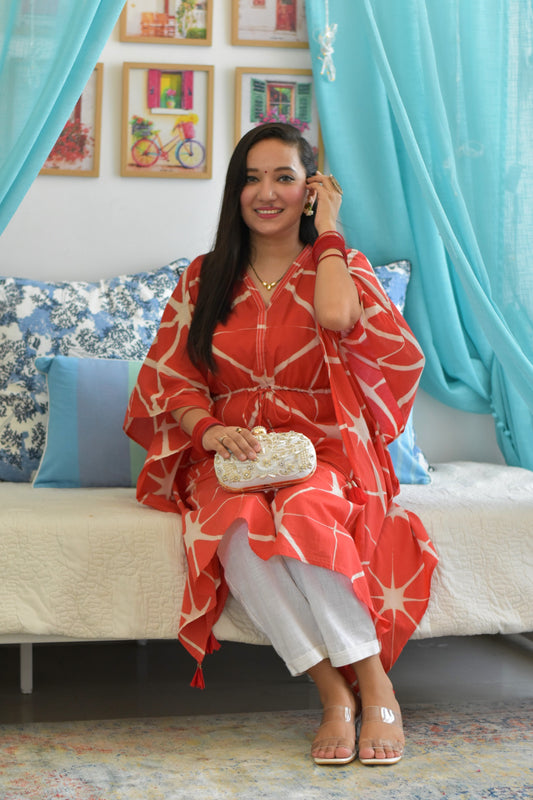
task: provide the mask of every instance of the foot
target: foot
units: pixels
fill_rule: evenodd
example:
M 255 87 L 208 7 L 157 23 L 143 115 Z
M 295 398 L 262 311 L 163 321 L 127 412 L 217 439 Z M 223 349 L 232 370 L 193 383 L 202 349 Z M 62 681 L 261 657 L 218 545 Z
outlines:
M 359 740 L 359 760 L 366 765 L 391 765 L 399 762 L 402 756 L 404 747 L 404 739 L 401 714 L 397 701 L 389 698 L 387 705 L 363 705 L 361 721 L 361 730 Z
M 361 728 L 359 738 L 359 760 L 365 765 L 388 764 L 397 763 L 402 757 L 404 742 L 400 709 L 395 697 L 393 686 L 382 665 L 379 656 L 372 656 L 354 664 L 360 690 L 362 709 Z
M 332 705 L 323 709 L 322 721 L 312 746 L 311 754 L 315 762 L 320 765 L 326 765 L 335 764 L 340 765 L 350 763 L 355 757 L 356 746 L 355 723 L 355 715 L 353 710 L 350 706 Z

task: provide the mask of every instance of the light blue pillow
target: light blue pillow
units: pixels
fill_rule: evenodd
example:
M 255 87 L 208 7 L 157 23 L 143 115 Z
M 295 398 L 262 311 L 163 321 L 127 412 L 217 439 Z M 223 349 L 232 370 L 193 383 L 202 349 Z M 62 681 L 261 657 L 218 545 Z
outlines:
M 142 361 L 130 361 L 115 359 L 95 359 L 57 356 L 36 358 L 36 367 L 47 379 L 49 402 L 49 413 L 45 449 L 34 483 L 35 487 L 72 488 L 98 486 L 134 486 L 147 453 L 123 433 L 122 427 L 129 398 L 135 384 Z
M 423 453 L 417 445 L 412 412 L 407 421 L 405 429 L 401 435 L 388 446 L 396 474 L 400 483 L 409 484 L 426 484 L 431 482 L 431 476 L 428 463 Z M 410 262 L 405 260 L 401 260 L 384 265 L 374 267 L 374 271 L 387 294 L 392 301 L 403 314 L 411 267 Z
M 158 269 L 123 275 L 94 282 L 74 281 L 49 282 L 10 277 L 0 278 L 0 481 L 30 481 L 39 465 L 45 441 L 48 400 L 45 377 L 36 370 L 35 361 L 37 357 L 61 355 L 94 358 L 144 359 L 158 328 L 164 308 L 189 260 L 179 259 Z

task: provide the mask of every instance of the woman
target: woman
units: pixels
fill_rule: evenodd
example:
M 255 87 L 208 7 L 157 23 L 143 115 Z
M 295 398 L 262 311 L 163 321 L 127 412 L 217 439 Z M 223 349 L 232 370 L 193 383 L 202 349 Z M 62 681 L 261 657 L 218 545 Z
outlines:
M 355 720 L 362 709 L 358 756 L 364 764 L 393 764 L 401 758 L 404 742 L 399 708 L 387 672 L 424 613 L 436 558 L 421 521 L 392 502 L 399 487 L 385 446 L 403 430 L 423 365 L 423 356 L 406 323 L 385 295 L 362 253 L 345 250 L 344 240 L 335 230 L 342 192 L 334 178 L 315 173 L 312 149 L 293 126 L 269 123 L 249 131 L 238 144 L 229 165 L 214 251 L 192 261 L 170 300 L 130 401 L 125 428 L 149 452 L 137 488 L 140 502 L 181 513 L 189 569 L 178 638 L 199 663 L 193 685 L 202 685 L 201 665 L 204 655 L 218 645 L 211 632 L 231 590 L 260 629 L 264 631 L 293 674 L 308 673 L 317 686 L 324 714 L 310 753 L 317 764 L 345 764 L 356 754 Z M 255 460 L 260 445 L 250 430 L 257 424 L 276 431 L 296 430 L 310 437 L 317 451 L 318 470 L 302 484 L 281 489 L 235 494 L 220 488 L 214 472 L 213 455 Z

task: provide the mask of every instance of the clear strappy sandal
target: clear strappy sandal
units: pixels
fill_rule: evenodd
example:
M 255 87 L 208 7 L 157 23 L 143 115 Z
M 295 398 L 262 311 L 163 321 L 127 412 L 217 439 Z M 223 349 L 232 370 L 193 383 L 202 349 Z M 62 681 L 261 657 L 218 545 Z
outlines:
M 347 764 L 354 760 L 356 755 L 356 744 L 355 727 L 356 719 L 354 711 L 350 707 L 339 705 L 333 705 L 323 709 L 322 721 L 318 732 L 327 732 L 327 726 L 338 725 L 339 722 L 344 722 L 353 732 L 353 736 L 347 737 L 329 736 L 323 736 L 314 740 L 311 753 L 314 762 L 318 765 L 342 765 Z M 351 752 L 348 756 L 339 758 L 326 758 L 313 755 L 313 751 L 320 749 L 327 749 L 330 748 L 337 749 L 343 748 Z
M 362 764 L 370 766 L 379 765 L 392 765 L 398 763 L 402 758 L 404 746 L 401 714 L 389 708 L 380 706 L 367 706 L 362 709 L 361 721 L 361 725 L 371 722 L 378 722 L 390 725 L 391 738 L 383 739 L 385 738 L 376 739 L 371 737 L 359 740 L 359 751 L 366 749 L 380 749 L 392 751 L 400 753 L 400 755 L 389 758 L 362 758 L 359 755 L 359 760 Z M 399 733 L 399 738 L 395 738 L 395 730 Z

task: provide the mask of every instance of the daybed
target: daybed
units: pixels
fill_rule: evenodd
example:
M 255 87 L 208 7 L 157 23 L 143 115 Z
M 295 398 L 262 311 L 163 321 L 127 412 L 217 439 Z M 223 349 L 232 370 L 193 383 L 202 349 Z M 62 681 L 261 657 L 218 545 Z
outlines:
M 135 499 L 134 476 L 141 455 L 113 437 L 120 432 L 121 407 L 110 434 L 96 435 L 121 397 L 125 404 L 141 358 L 154 334 L 163 306 L 184 265 L 179 262 L 160 271 L 91 284 L 80 283 L 46 284 L 15 279 L 0 279 L 0 642 L 21 644 L 21 691 L 32 691 L 32 642 L 69 640 L 172 639 L 176 637 L 185 566 L 179 516 L 142 507 Z M 430 473 L 431 483 L 402 483 L 400 502 L 420 515 L 440 556 L 428 610 L 415 634 L 415 638 L 533 631 L 533 472 L 482 462 L 435 463 Z M 214 631 L 218 639 L 261 644 L 267 643 L 231 597 Z M 422 467 L 422 480 L 430 480 L 420 452 L 411 448 L 415 468 Z M 113 373 L 107 396 L 98 377 L 102 368 Z M 409 589 L 393 582 L 394 594 L 409 597 Z M 29 481 L 38 465 L 35 486 Z M 101 456 L 108 445 L 113 456 Z M 40 357 L 38 374 L 33 362 Z M 94 447 L 98 458 L 89 458 Z

